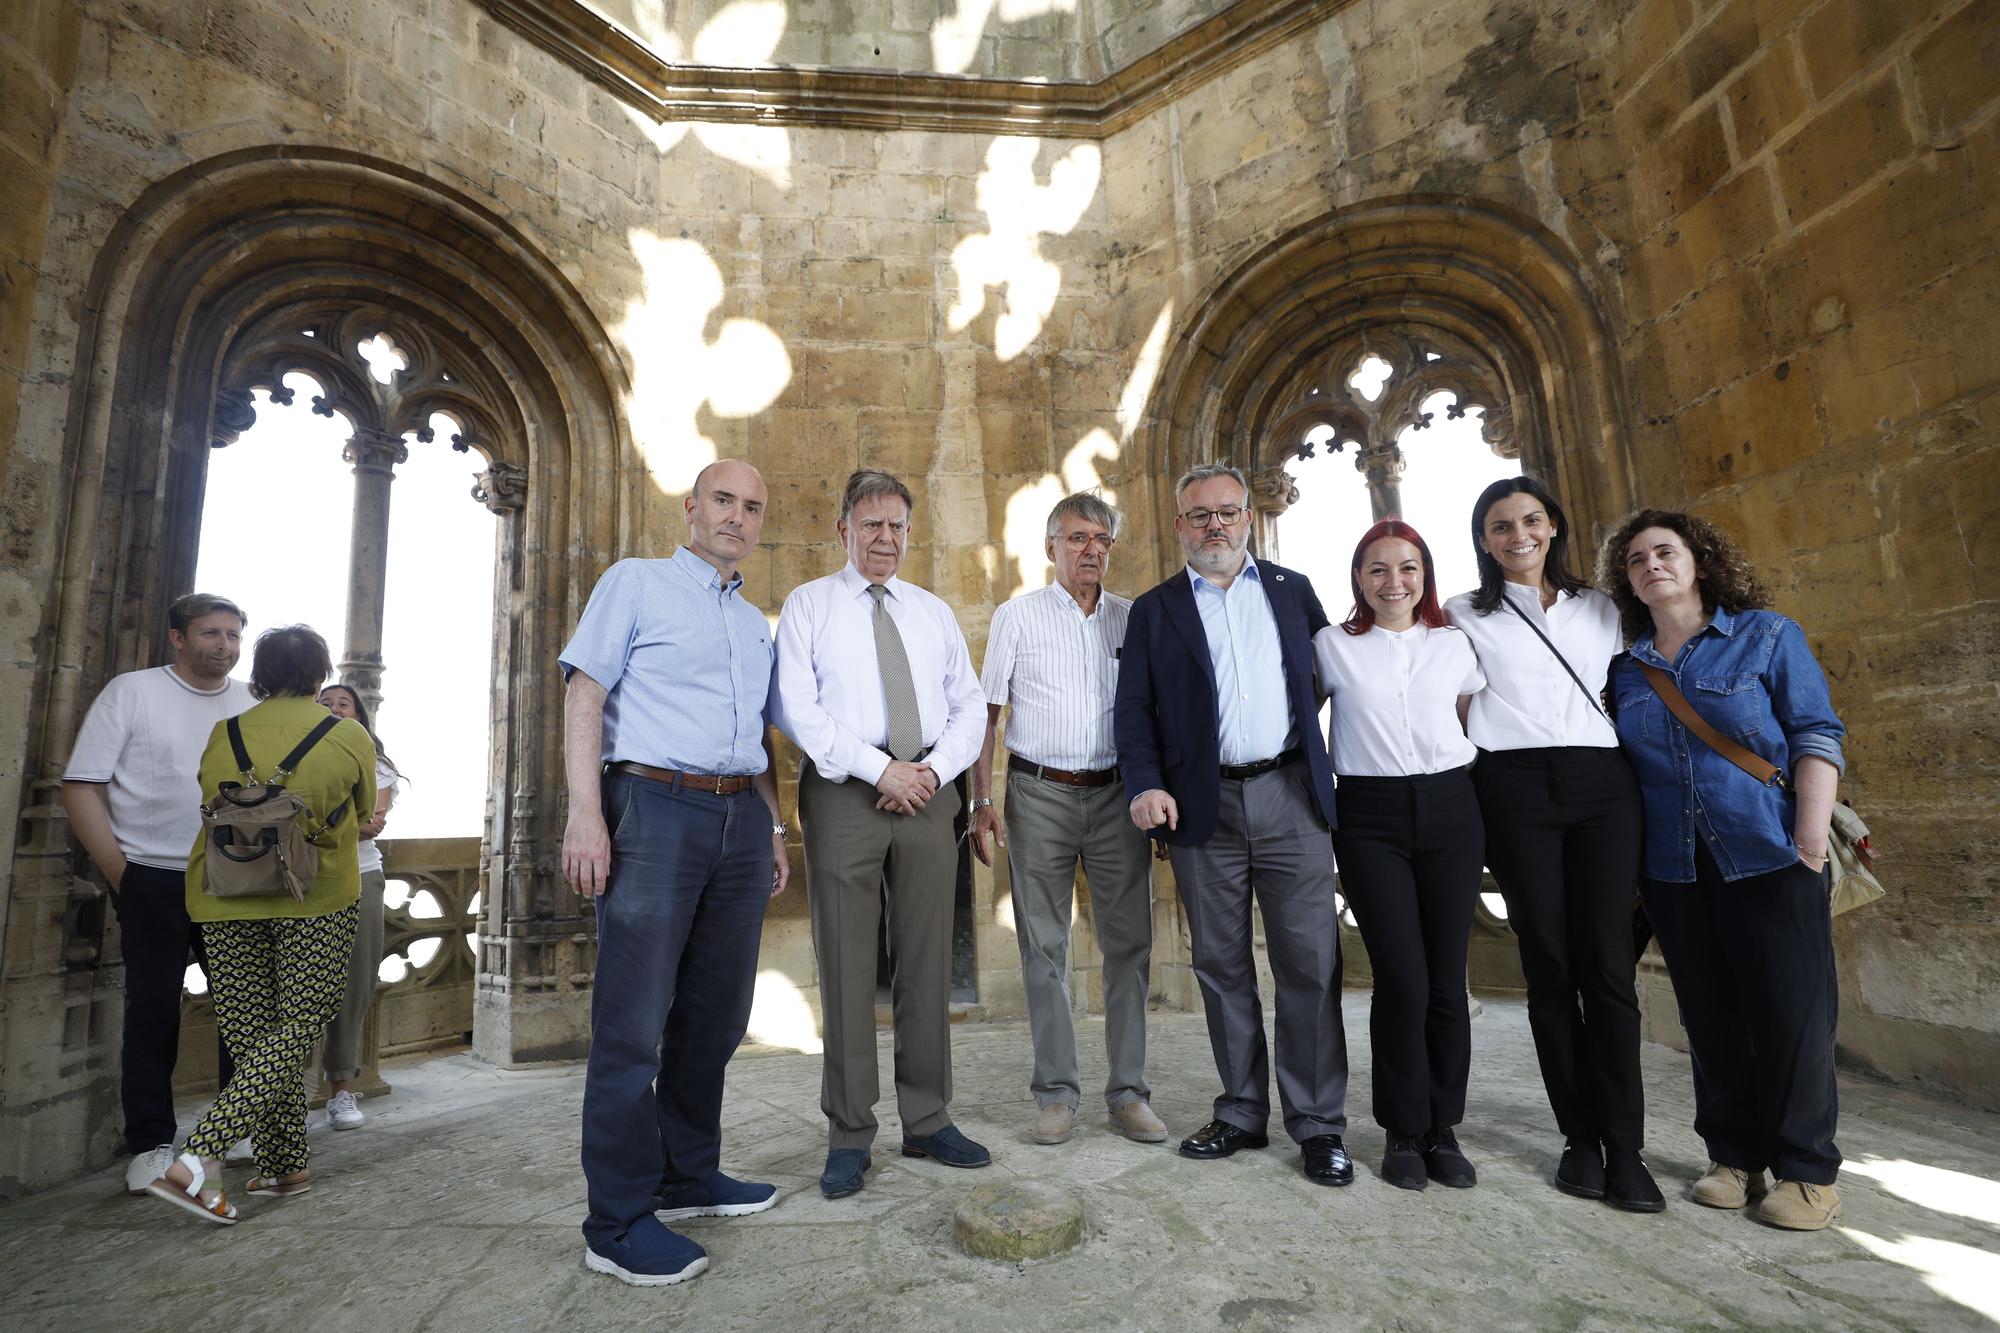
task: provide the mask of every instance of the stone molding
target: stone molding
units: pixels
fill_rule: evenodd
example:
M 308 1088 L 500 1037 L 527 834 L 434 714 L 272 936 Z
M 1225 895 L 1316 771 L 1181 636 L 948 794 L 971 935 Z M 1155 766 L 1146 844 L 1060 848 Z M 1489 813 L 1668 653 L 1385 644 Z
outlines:
M 1243 0 L 1167 40 L 1147 55 L 1100 80 L 1047 82 L 941 74 L 788 67 L 734 68 L 670 64 L 632 33 L 578 0 L 481 0 L 495 18 L 660 122 L 700 121 L 1097 139 L 1110 137 L 1149 113 L 1351 5 L 1356 0 Z

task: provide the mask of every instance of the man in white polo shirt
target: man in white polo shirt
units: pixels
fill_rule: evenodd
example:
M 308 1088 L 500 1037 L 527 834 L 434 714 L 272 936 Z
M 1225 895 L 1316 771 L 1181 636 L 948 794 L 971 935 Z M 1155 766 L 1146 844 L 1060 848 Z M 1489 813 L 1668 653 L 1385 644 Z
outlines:
M 198 765 L 216 723 L 246 710 L 255 702 L 246 683 L 228 677 L 239 658 L 246 617 L 233 602 L 197 592 L 178 599 L 169 610 L 168 636 L 175 662 L 113 677 L 88 711 L 65 771 L 61 799 L 74 834 L 113 891 L 125 968 L 125 1004 L 121 1058 L 121 1090 L 129 1192 L 140 1193 L 171 1164 L 176 1127 L 171 1084 L 179 1043 L 182 985 L 190 953 L 207 969 L 202 936 L 190 921 L 184 897 L 184 869 L 200 830 Z M 225 1049 L 220 1053 L 220 1081 L 226 1083 L 231 1072 Z
M 1130 820 L 1116 762 L 1113 711 L 1120 648 L 1131 602 L 1102 589 L 1120 516 L 1099 496 L 1079 492 L 1058 502 L 1049 516 L 1045 549 L 1056 568 L 1056 582 L 999 606 L 990 625 L 982 683 L 988 704 L 984 748 L 972 775 L 972 846 L 983 863 L 993 864 L 987 838 L 1009 847 L 1009 874 L 1035 1058 L 1031 1087 L 1040 1109 L 1031 1136 L 1039 1144 L 1058 1144 L 1072 1138 L 1081 1097 L 1067 965 L 1076 870 L 1082 861 L 1103 963 L 1108 1073 L 1105 1094 L 1112 1126 L 1136 1142 L 1164 1142 L 1167 1129 L 1150 1107 L 1144 1067 L 1152 921 L 1147 838 Z M 989 797 L 998 718 L 1009 704 L 1006 823 Z

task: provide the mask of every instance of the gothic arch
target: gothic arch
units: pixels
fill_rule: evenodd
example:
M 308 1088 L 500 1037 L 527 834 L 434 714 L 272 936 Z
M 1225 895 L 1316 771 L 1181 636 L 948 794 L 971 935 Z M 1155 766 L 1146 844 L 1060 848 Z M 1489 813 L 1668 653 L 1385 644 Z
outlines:
M 92 271 L 84 300 L 65 453 L 70 487 L 34 748 L 39 781 L 29 817 L 48 811 L 83 705 L 109 675 L 161 656 L 165 603 L 192 578 L 209 448 L 232 441 L 253 419 L 248 390 L 279 387 L 283 373 L 304 368 L 325 386 L 324 409 L 344 411 L 356 425 L 355 448 L 401 449 L 400 437 L 442 410 L 459 425 L 453 441 L 486 462 L 473 496 L 498 514 L 493 695 L 495 726 L 482 876 L 485 894 L 475 1033 L 482 1054 L 503 1062 L 577 1055 L 584 1045 L 578 1022 L 541 1015 L 576 1008 L 578 978 L 590 975 L 586 922 L 553 863 L 560 827 L 560 736 L 561 680 L 547 666 L 597 573 L 626 546 L 643 482 L 618 405 L 629 387 L 600 325 L 570 281 L 517 229 L 469 197 L 396 164 L 333 149 L 270 147 L 227 154 L 185 169 L 149 188 L 119 220 Z M 375 392 L 321 340 L 365 329 L 388 330 L 424 367 L 405 392 Z M 46 814 L 25 845 L 15 880 L 67 881 L 67 843 Z M 93 913 L 70 911 L 66 935 L 87 931 Z
M 1412 344 L 1438 348 L 1441 361 L 1408 377 L 1411 401 L 1387 405 L 1386 417 L 1409 412 L 1436 386 L 1459 389 L 1462 403 L 1487 408 L 1489 443 L 1554 481 L 1574 519 L 1588 534 L 1630 507 L 1632 475 L 1620 374 L 1601 307 L 1581 263 L 1561 240 L 1533 220 L 1482 202 L 1410 196 L 1337 211 L 1295 228 L 1253 254 L 1204 293 L 1163 369 L 1147 430 L 1152 476 L 1160 480 L 1159 517 L 1166 534 L 1172 514 L 1171 478 L 1198 461 L 1229 461 L 1254 475 L 1259 508 L 1282 508 L 1289 484 L 1272 470 L 1282 465 L 1295 432 L 1314 424 L 1352 425 L 1356 414 L 1339 401 L 1312 402 L 1307 387 L 1325 378 L 1327 364 L 1379 344 L 1392 361 Z

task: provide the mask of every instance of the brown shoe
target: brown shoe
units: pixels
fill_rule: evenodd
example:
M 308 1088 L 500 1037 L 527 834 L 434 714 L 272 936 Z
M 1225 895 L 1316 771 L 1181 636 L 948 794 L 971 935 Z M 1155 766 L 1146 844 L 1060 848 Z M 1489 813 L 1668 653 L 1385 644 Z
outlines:
M 1044 1145 L 1054 1145 L 1067 1141 L 1075 1134 L 1075 1109 L 1064 1103 L 1053 1103 L 1041 1108 L 1032 1133 L 1033 1143 Z
M 1778 1179 L 1752 1215 L 1766 1225 L 1790 1230 L 1811 1231 L 1824 1229 L 1843 1213 L 1835 1186 Z
M 1764 1171 L 1749 1172 L 1711 1161 L 1707 1173 L 1694 1184 L 1691 1195 L 1693 1201 L 1704 1206 L 1721 1209 L 1739 1209 L 1769 1193 Z
M 1111 1112 L 1109 1118 L 1113 1127 L 1127 1138 L 1137 1142 L 1152 1143 L 1164 1142 L 1168 1136 L 1167 1128 L 1145 1101 L 1132 1101 Z

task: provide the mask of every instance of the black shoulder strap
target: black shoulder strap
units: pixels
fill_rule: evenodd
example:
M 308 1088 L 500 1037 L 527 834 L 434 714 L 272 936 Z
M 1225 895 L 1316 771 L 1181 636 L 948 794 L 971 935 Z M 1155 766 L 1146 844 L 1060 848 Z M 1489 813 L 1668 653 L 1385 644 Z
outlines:
M 254 770 L 241 733 L 238 716 L 231 716 L 226 721 L 226 730 L 238 771 L 245 775 L 254 775 Z
M 317 724 L 307 735 L 279 764 L 279 772 L 287 775 L 294 773 L 305 755 L 328 733 L 343 719 L 329 715 L 326 719 Z
M 1599 700 L 1584 684 L 1565 657 L 1544 632 L 1514 601 L 1503 588 L 1501 597 L 1502 603 L 1511 610 L 1529 627 L 1561 665 L 1596 712 L 1609 724 L 1615 727 Z

